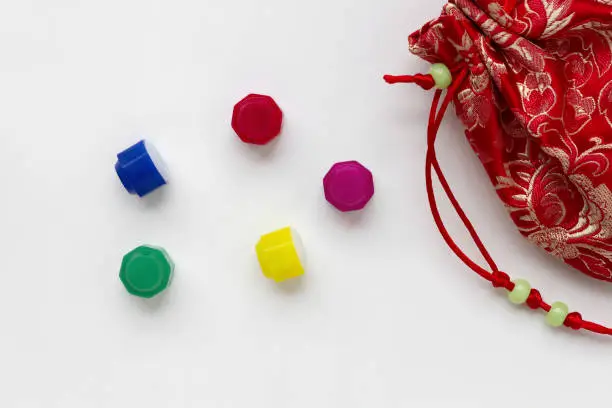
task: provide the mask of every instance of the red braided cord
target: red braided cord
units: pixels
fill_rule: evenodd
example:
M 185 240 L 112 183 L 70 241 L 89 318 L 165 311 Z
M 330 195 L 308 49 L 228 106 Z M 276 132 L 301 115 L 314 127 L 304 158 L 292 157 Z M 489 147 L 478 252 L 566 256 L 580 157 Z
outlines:
M 436 115 L 436 110 L 439 104 L 439 100 L 442 92 L 437 90 L 430 113 L 430 122 L 428 128 L 428 158 L 426 166 L 426 176 L 428 172 L 431 180 L 431 167 L 433 167 L 444 190 L 461 220 L 464 224 L 481 253 L 493 271 L 498 272 L 499 270 L 477 233 L 473 226 L 454 195 L 442 171 L 437 159 L 434 146 L 438 131 L 442 121 L 445 112 L 453 97 L 446 97 L 440 109 L 440 113 L 433 124 L 432 120 Z M 448 94 L 454 95 L 458 86 L 462 83 L 467 73 L 463 71 L 459 73 L 456 81 L 449 90 Z M 432 199 L 435 206 L 435 198 L 432 194 L 430 201 L 431 205 Z M 485 271 L 485 275 L 480 275 L 490 280 L 486 275 L 489 273 Z
M 414 75 L 405 75 L 401 76 L 385 75 L 384 78 L 385 81 L 390 84 L 403 83 L 414 83 L 426 90 L 432 89 L 435 85 L 435 81 L 433 77 L 429 74 L 416 74 Z
M 426 188 L 431 211 L 436 225 L 447 245 L 467 266 L 479 275 L 492 283 L 494 287 L 512 291 L 515 287 L 509 275 L 499 270 L 455 196 L 442 171 L 436 156 L 435 143 L 440 126 L 447 109 L 458 89 L 467 76 L 467 72 L 464 68 L 456 76 L 440 106 L 442 91 L 438 89 L 435 93 L 430 112 L 427 135 L 428 145 L 426 160 Z M 475 244 L 489 265 L 492 271 L 488 271 L 477 264 L 467 255 L 462 251 L 452 238 L 445 226 L 438 209 L 433 186 L 432 169 L 434 170 L 444 191 Z M 593 322 L 583 320 L 581 314 L 576 311 L 567 315 L 564 325 L 574 330 L 585 330 L 604 335 L 612 335 L 612 329 Z M 428 76 L 419 74 L 410 76 L 384 76 L 385 80 L 389 83 L 415 83 L 427 90 L 431 89 L 435 84 L 431 86 L 426 80 L 423 87 L 420 79 Z M 526 302 L 527 306 L 534 310 L 541 309 L 546 312 L 550 312 L 551 306 L 545 302 L 537 289 L 532 289 Z M 514 3 L 510 0 L 507 4 Z

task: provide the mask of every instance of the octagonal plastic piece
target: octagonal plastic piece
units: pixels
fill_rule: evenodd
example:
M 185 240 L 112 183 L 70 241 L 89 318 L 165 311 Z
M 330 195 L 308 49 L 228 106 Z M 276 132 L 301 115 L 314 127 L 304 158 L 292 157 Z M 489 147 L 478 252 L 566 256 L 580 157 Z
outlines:
M 363 209 L 371 199 L 375 192 L 373 176 L 370 170 L 369 170 L 357 161 L 348 161 L 334 164 L 323 180 L 325 196 L 328 202 L 339 210 L 343 212 L 357 211 Z
M 124 256 L 121 267 L 120 274 L 120 278 L 127 291 L 132 295 L 144 298 L 151 298 L 161 293 L 170 285 L 174 269 L 174 264 L 166 251 L 162 248 L 153 246 L 145 245 L 136 248 Z
M 241 140 L 246 143 L 258 145 L 265 145 L 277 137 L 281 131 L 283 118 L 283 114 L 281 110 L 274 100 L 271 96 L 251 94 L 235 105 L 233 113 L 232 123 L 232 127 Z
M 277 282 L 281 282 L 298 277 L 304 274 L 303 258 L 304 258 L 301 240 L 294 229 L 287 227 L 262 236 L 256 247 L 256 251 L 261 268 L 264 276 Z
M 152 144 L 144 140 L 142 140 L 132 146 L 121 152 L 117 156 L 118 159 L 115 165 L 116 172 L 125 189 L 131 194 L 136 194 L 142 197 L 161 187 L 167 183 L 167 178 L 164 163 L 159 154 Z

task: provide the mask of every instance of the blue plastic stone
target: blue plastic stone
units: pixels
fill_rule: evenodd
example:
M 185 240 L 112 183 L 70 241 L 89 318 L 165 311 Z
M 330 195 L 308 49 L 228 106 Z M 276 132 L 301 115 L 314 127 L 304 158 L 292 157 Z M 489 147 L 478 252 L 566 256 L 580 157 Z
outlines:
M 119 178 L 126 189 L 131 194 L 136 194 L 141 197 L 148 194 L 167 183 L 166 178 L 164 177 L 160 168 L 161 163 L 154 148 L 147 142 L 142 140 L 117 155 L 118 160 L 115 166 L 116 171 Z

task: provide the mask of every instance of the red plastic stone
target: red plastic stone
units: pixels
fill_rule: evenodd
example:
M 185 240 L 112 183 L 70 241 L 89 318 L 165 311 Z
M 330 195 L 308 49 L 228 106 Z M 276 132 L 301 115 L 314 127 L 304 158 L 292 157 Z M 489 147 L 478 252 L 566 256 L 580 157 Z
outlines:
M 271 96 L 251 94 L 235 105 L 233 113 L 232 123 L 232 127 L 243 142 L 258 145 L 265 145 L 274 139 L 280 134 L 283 120 L 283 114 L 281 110 L 274 100 Z
M 364 208 L 374 195 L 374 182 L 372 173 L 365 167 L 356 161 L 348 161 L 334 164 L 323 180 L 325 196 L 328 202 L 342 212 L 347 212 L 360 210 Z

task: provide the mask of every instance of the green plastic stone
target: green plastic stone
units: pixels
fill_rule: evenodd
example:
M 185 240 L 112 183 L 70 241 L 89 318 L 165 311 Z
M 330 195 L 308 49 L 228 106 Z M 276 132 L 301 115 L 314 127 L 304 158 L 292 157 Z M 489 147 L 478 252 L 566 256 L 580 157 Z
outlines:
M 433 78 L 438 89 L 447 89 L 451 85 L 452 81 L 452 75 L 450 71 L 447 66 L 441 63 L 436 63 L 431 66 L 430 74 Z
M 546 317 L 547 323 L 553 327 L 559 327 L 563 325 L 569 313 L 569 307 L 564 303 L 560 302 L 556 302 L 551 305 L 550 310 Z
M 514 304 L 520 305 L 525 303 L 529 297 L 531 292 L 532 287 L 528 281 L 522 279 L 518 279 L 513 282 L 515 285 L 514 289 L 508 294 L 509 300 Z
M 120 278 L 127 291 L 132 295 L 144 298 L 151 298 L 157 295 L 163 291 L 170 285 L 174 268 L 174 265 L 167 252 L 162 248 L 145 245 L 137 248 L 125 255 L 122 262 L 120 273 Z

